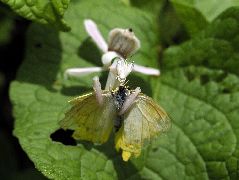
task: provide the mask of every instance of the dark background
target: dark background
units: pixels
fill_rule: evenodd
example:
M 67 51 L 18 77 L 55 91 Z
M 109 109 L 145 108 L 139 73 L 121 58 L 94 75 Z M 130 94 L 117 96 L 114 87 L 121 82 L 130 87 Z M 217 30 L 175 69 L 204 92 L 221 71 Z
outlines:
M 17 138 L 13 136 L 14 118 L 12 114 L 12 106 L 9 97 L 9 88 L 11 81 L 15 79 L 17 71 L 22 61 L 24 56 L 25 40 L 25 36 L 27 28 L 31 22 L 24 19 L 18 16 L 13 12 L 6 6 L 0 3 L 0 178 L 1 180 L 10 179 L 45 179 L 42 174 L 35 169 L 33 164 L 28 157 L 19 144 Z M 4 32 L 1 30 L 4 29 Z

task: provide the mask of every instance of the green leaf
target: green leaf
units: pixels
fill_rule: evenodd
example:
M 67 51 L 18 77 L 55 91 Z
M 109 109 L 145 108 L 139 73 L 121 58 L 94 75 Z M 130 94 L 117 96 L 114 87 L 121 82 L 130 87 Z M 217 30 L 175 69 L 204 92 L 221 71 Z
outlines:
M 151 1 L 145 0 L 130 0 L 130 4 L 133 6 L 137 7 L 141 9 L 149 12 L 155 15 L 155 16 L 159 15 L 160 12 L 163 7 L 164 3 L 165 5 L 165 0 L 149 0 Z
M 131 0 L 130 2 L 131 6 L 133 6 L 148 12 L 149 13 L 151 13 L 157 23 L 158 32 L 159 36 L 158 36 L 160 43 L 159 50 L 160 52 L 163 48 L 173 44 L 178 44 L 188 38 L 187 32 L 186 32 L 184 27 L 179 18 L 172 5 L 168 1 L 162 0 L 149 0 L 151 1 L 143 0 Z
M 63 16 L 70 2 L 70 0 L 16 0 L 0 0 L 3 2 L 7 4 L 16 12 L 20 15 L 30 20 L 45 24 L 50 24 L 61 30 L 65 31 L 69 31 L 71 29 L 70 28 L 63 19 Z
M 0 46 L 2 46 L 10 42 L 11 38 L 11 33 L 13 29 L 14 25 L 14 16 L 9 15 L 9 11 L 4 7 L 3 8 L 3 4 L 0 3 Z
M 2 16 L 0 19 L 0 45 L 4 45 L 10 41 L 11 39 L 11 31 L 13 27 L 13 19 L 10 19 L 12 18 Z M 0 14 L 1 16 L 1 12 Z
M 66 19 L 72 27 L 72 33 L 60 33 L 44 26 L 33 24 L 27 34 L 27 48 L 25 60 L 18 73 L 17 78 L 11 85 L 11 98 L 14 105 L 14 114 L 16 118 L 14 134 L 18 137 L 20 144 L 38 169 L 49 178 L 60 179 L 201 179 L 237 179 L 239 175 L 237 166 L 239 158 L 238 143 L 239 133 L 238 129 L 239 85 L 239 79 L 237 70 L 238 64 L 238 21 L 239 9 L 231 9 L 224 13 L 195 38 L 179 46 L 168 48 L 163 57 L 162 72 L 161 78 L 151 78 L 136 74 L 131 74 L 130 86 L 141 86 L 143 92 L 150 95 L 164 107 L 172 119 L 173 124 L 169 133 L 161 136 L 145 147 L 141 156 L 126 163 L 122 162 L 121 155 L 115 151 L 113 140 L 101 146 L 95 146 L 90 143 L 82 142 L 77 146 L 69 146 L 51 140 L 50 135 L 59 128 L 58 122 L 64 117 L 64 113 L 68 107 L 67 102 L 73 96 L 79 95 L 91 89 L 93 75 L 82 78 L 77 81 L 64 80 L 64 70 L 71 67 L 84 67 L 100 65 L 100 54 L 83 29 L 82 25 L 85 18 L 92 18 L 97 23 L 105 38 L 112 27 L 132 27 L 141 41 L 142 47 L 139 53 L 132 58 L 139 64 L 157 67 L 157 44 L 152 17 L 146 13 L 130 7 L 126 7 L 116 2 L 109 4 L 107 0 L 98 2 L 92 1 L 76 2 L 70 6 L 66 14 Z M 105 79 L 106 75 L 102 74 L 101 79 Z M 92 7 L 96 7 L 92 12 Z
M 194 0 L 171 0 L 171 1 L 183 23 L 184 23 L 189 33 L 193 36 L 198 32 L 202 30 L 220 14 L 227 9 L 234 6 L 239 6 L 239 1 L 237 0 L 226 0 L 228 1 L 222 0 L 216 0 L 218 1 L 212 0 L 202 0 L 198 1 Z
M 168 69 L 171 68 L 180 66 L 183 67 L 192 64 L 196 66 L 204 65 L 213 69 L 220 69 L 222 68 L 228 72 L 233 73 L 239 75 L 238 67 L 239 65 L 239 54 L 237 53 L 239 49 L 238 45 L 239 41 L 239 34 L 238 36 L 239 28 L 239 23 L 238 19 L 237 19 L 239 15 L 238 8 L 230 8 L 224 13 L 223 13 L 216 19 L 213 22 L 205 31 L 201 33 L 195 38 L 193 40 L 183 44 L 184 45 L 172 47 L 167 50 L 164 55 L 164 67 Z
M 166 147 L 171 152 L 171 148 L 175 148 L 173 152 L 184 163 L 190 156 L 186 153 L 179 153 L 177 149 L 190 149 L 195 150 L 195 157 L 200 157 L 200 161 L 201 172 L 205 172 L 205 179 L 239 179 L 237 163 L 239 159 L 239 145 L 238 141 L 239 137 L 238 125 L 239 105 L 239 88 L 238 59 L 239 55 L 238 50 L 238 42 L 239 22 L 238 18 L 239 12 L 239 8 L 231 8 L 221 15 L 203 32 L 197 37 L 192 40 L 185 43 L 183 45 L 169 48 L 164 54 L 163 59 L 163 74 L 157 89 L 156 87 L 155 98 L 160 100 L 162 104 L 168 111 L 174 121 L 174 127 L 184 134 L 177 139 L 186 139 L 190 142 L 186 146 L 173 144 Z M 190 170 L 196 164 L 188 164 Z M 168 135 L 177 133 L 176 129 L 175 131 Z
M 82 95 L 85 91 L 92 91 L 92 79 L 93 75 L 81 78 L 77 81 L 64 80 L 64 72 L 67 68 L 74 67 L 86 67 L 100 65 L 101 54 L 83 28 L 83 20 L 87 18 L 93 19 L 97 24 L 104 37 L 107 38 L 109 32 L 112 28 L 119 27 L 126 28 L 131 27 L 142 42 L 142 47 L 139 53 L 133 57 L 131 59 L 142 65 L 157 66 L 157 44 L 152 17 L 146 13 L 134 8 L 126 7 L 121 3 L 115 1 L 109 4 L 107 0 L 97 1 L 87 1 L 75 2 L 70 5 L 65 17 L 72 28 L 72 31 L 68 33 L 60 33 L 50 28 L 36 24 L 33 24 L 28 31 L 27 36 L 25 59 L 18 73 L 17 78 L 11 85 L 11 99 L 14 105 L 14 115 L 16 119 L 14 133 L 18 138 L 21 145 L 35 165 L 41 172 L 49 178 L 60 179 L 112 179 L 144 176 L 149 178 L 156 175 L 144 167 L 144 153 L 140 158 L 127 163 L 123 162 L 120 153 L 115 150 L 113 141 L 111 139 L 107 144 L 100 146 L 94 146 L 90 143 L 80 143 L 79 146 L 66 146 L 59 142 L 52 141 L 50 137 L 59 128 L 59 122 L 63 117 L 68 105 L 67 101 L 74 96 Z M 134 81 L 134 86 L 149 85 L 142 88 L 146 91 L 151 85 L 148 83 L 149 77 L 142 77 L 138 75 L 133 77 Z M 105 80 L 107 75 L 101 74 L 101 80 Z
M 1 179 L 7 179 L 12 180 L 17 179 L 22 180 L 26 179 L 43 180 L 45 179 L 43 175 L 38 171 L 35 169 L 28 169 L 23 171 L 22 168 L 20 171 L 18 165 L 21 164 L 22 167 L 22 162 L 19 163 L 20 160 L 22 160 L 22 157 L 17 156 L 16 149 L 14 149 L 12 136 L 10 137 L 8 133 L 1 127 L 0 130 L 0 143 L 1 149 L 0 160 L 1 158 L 0 165 L 0 171 Z
M 184 39 L 188 39 L 188 35 L 186 31 L 177 14 L 174 9 L 170 3 L 165 3 L 164 7 L 160 14 L 158 19 L 159 25 L 160 38 L 162 46 L 164 47 L 168 47 L 170 45 L 174 44 L 178 44 L 186 40 Z
M 238 84 L 239 80 L 237 76 L 230 74 L 226 76 L 224 70 L 213 70 L 202 67 L 189 66 L 184 68 L 176 68 L 164 74 L 160 82 L 159 87 L 156 92 L 155 98 L 160 100 L 169 113 L 173 120 L 173 128 L 169 136 L 169 140 L 175 139 L 176 142 L 172 142 L 167 146 L 163 143 L 161 143 L 169 152 L 175 156 L 178 164 L 172 167 L 172 169 L 176 168 L 181 162 L 185 168 L 183 177 L 201 175 L 198 179 L 236 179 L 238 176 L 237 172 L 238 150 L 238 140 L 239 134 L 237 122 L 238 118 L 239 87 L 237 85 L 236 89 L 232 90 L 230 88 L 231 83 Z M 163 174 L 166 179 L 172 179 L 170 174 L 177 173 L 173 169 L 168 172 Z M 161 154 L 159 147 L 158 158 L 163 159 L 169 159 L 166 155 Z

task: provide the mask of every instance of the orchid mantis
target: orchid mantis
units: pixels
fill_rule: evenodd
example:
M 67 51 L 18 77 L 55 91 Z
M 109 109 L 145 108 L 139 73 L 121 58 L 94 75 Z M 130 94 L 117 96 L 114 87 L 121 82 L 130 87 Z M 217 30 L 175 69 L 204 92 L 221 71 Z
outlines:
M 92 20 L 86 20 L 84 22 L 86 30 L 103 54 L 101 60 L 104 67 L 75 68 L 69 69 L 65 72 L 67 76 L 75 76 L 80 77 L 89 73 L 98 72 L 109 70 L 109 74 L 106 84 L 105 90 L 102 90 L 98 75 L 93 78 L 93 88 L 94 92 L 77 97 L 70 101 L 72 107 L 66 112 L 65 117 L 60 123 L 61 127 L 64 129 L 70 129 L 74 130 L 73 137 L 77 140 L 86 140 L 94 143 L 101 144 L 105 143 L 108 140 L 113 128 L 115 131 L 115 146 L 117 150 L 122 149 L 122 157 L 124 161 L 128 161 L 132 156 L 136 157 L 140 155 L 142 147 L 145 141 L 149 140 L 162 133 L 167 131 L 170 126 L 170 119 L 162 108 L 148 96 L 142 93 L 140 87 L 138 87 L 134 90 L 129 89 L 125 84 L 127 76 L 133 71 L 139 72 L 145 74 L 158 76 L 160 73 L 158 69 L 144 67 L 127 61 L 127 57 L 133 55 L 140 47 L 140 42 L 131 29 L 121 29 L 117 28 L 110 31 L 108 44 L 106 43 L 96 25 Z
M 160 71 L 157 69 L 145 67 L 134 63 L 129 63 L 129 67 L 128 65 L 127 58 L 135 53 L 140 47 L 140 42 L 134 34 L 133 29 L 124 29 L 116 28 L 110 31 L 108 45 L 102 36 L 95 22 L 89 19 L 84 20 L 84 24 L 86 31 L 98 47 L 102 52 L 102 56 L 101 61 L 103 65 L 102 67 L 97 67 L 75 68 L 70 68 L 65 71 L 65 77 L 71 76 L 80 77 L 92 73 L 105 71 L 109 70 L 109 73 L 105 88 L 105 90 L 110 90 L 114 88 L 119 86 L 119 85 L 128 75 L 132 71 L 142 73 L 142 74 L 158 76 L 160 75 Z M 126 67 L 129 69 L 124 69 Z

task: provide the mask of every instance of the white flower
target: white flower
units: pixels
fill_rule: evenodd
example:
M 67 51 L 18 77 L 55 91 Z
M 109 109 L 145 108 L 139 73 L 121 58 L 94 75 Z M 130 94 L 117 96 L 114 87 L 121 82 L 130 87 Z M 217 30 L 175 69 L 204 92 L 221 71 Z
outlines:
M 93 20 L 88 19 L 84 21 L 85 28 L 90 37 L 91 37 L 98 47 L 103 53 L 101 60 L 104 67 L 98 67 L 76 68 L 70 68 L 65 71 L 65 77 L 70 76 L 74 76 L 79 77 L 95 72 L 99 72 L 109 70 L 108 78 L 105 89 L 109 90 L 110 89 L 117 86 L 119 83 L 123 83 L 130 72 L 133 71 L 139 72 L 143 74 L 159 76 L 160 72 L 158 69 L 150 68 L 131 63 L 127 63 L 126 59 L 137 51 L 140 47 L 140 42 L 131 29 L 124 29 L 116 28 L 110 31 L 108 45 L 105 41 Z

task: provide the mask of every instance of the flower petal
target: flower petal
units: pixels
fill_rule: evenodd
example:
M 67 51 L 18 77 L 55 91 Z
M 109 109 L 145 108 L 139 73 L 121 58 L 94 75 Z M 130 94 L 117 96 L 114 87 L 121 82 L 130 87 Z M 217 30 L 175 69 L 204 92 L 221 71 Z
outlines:
M 158 69 L 146 67 L 140 65 L 134 64 L 133 71 L 142 73 L 143 74 L 151 75 L 158 76 L 160 75 L 160 70 Z
M 66 70 L 64 76 L 66 80 L 68 77 L 69 76 L 79 77 L 90 74 L 96 72 L 100 72 L 105 70 L 101 67 L 89 67 L 87 68 L 70 68 Z
M 91 20 L 91 19 L 88 19 L 84 20 L 84 22 L 85 28 L 87 32 L 99 48 L 100 49 L 105 53 L 106 51 L 107 53 L 108 47 L 108 46 L 106 42 L 102 36 L 97 26 L 94 21 Z

